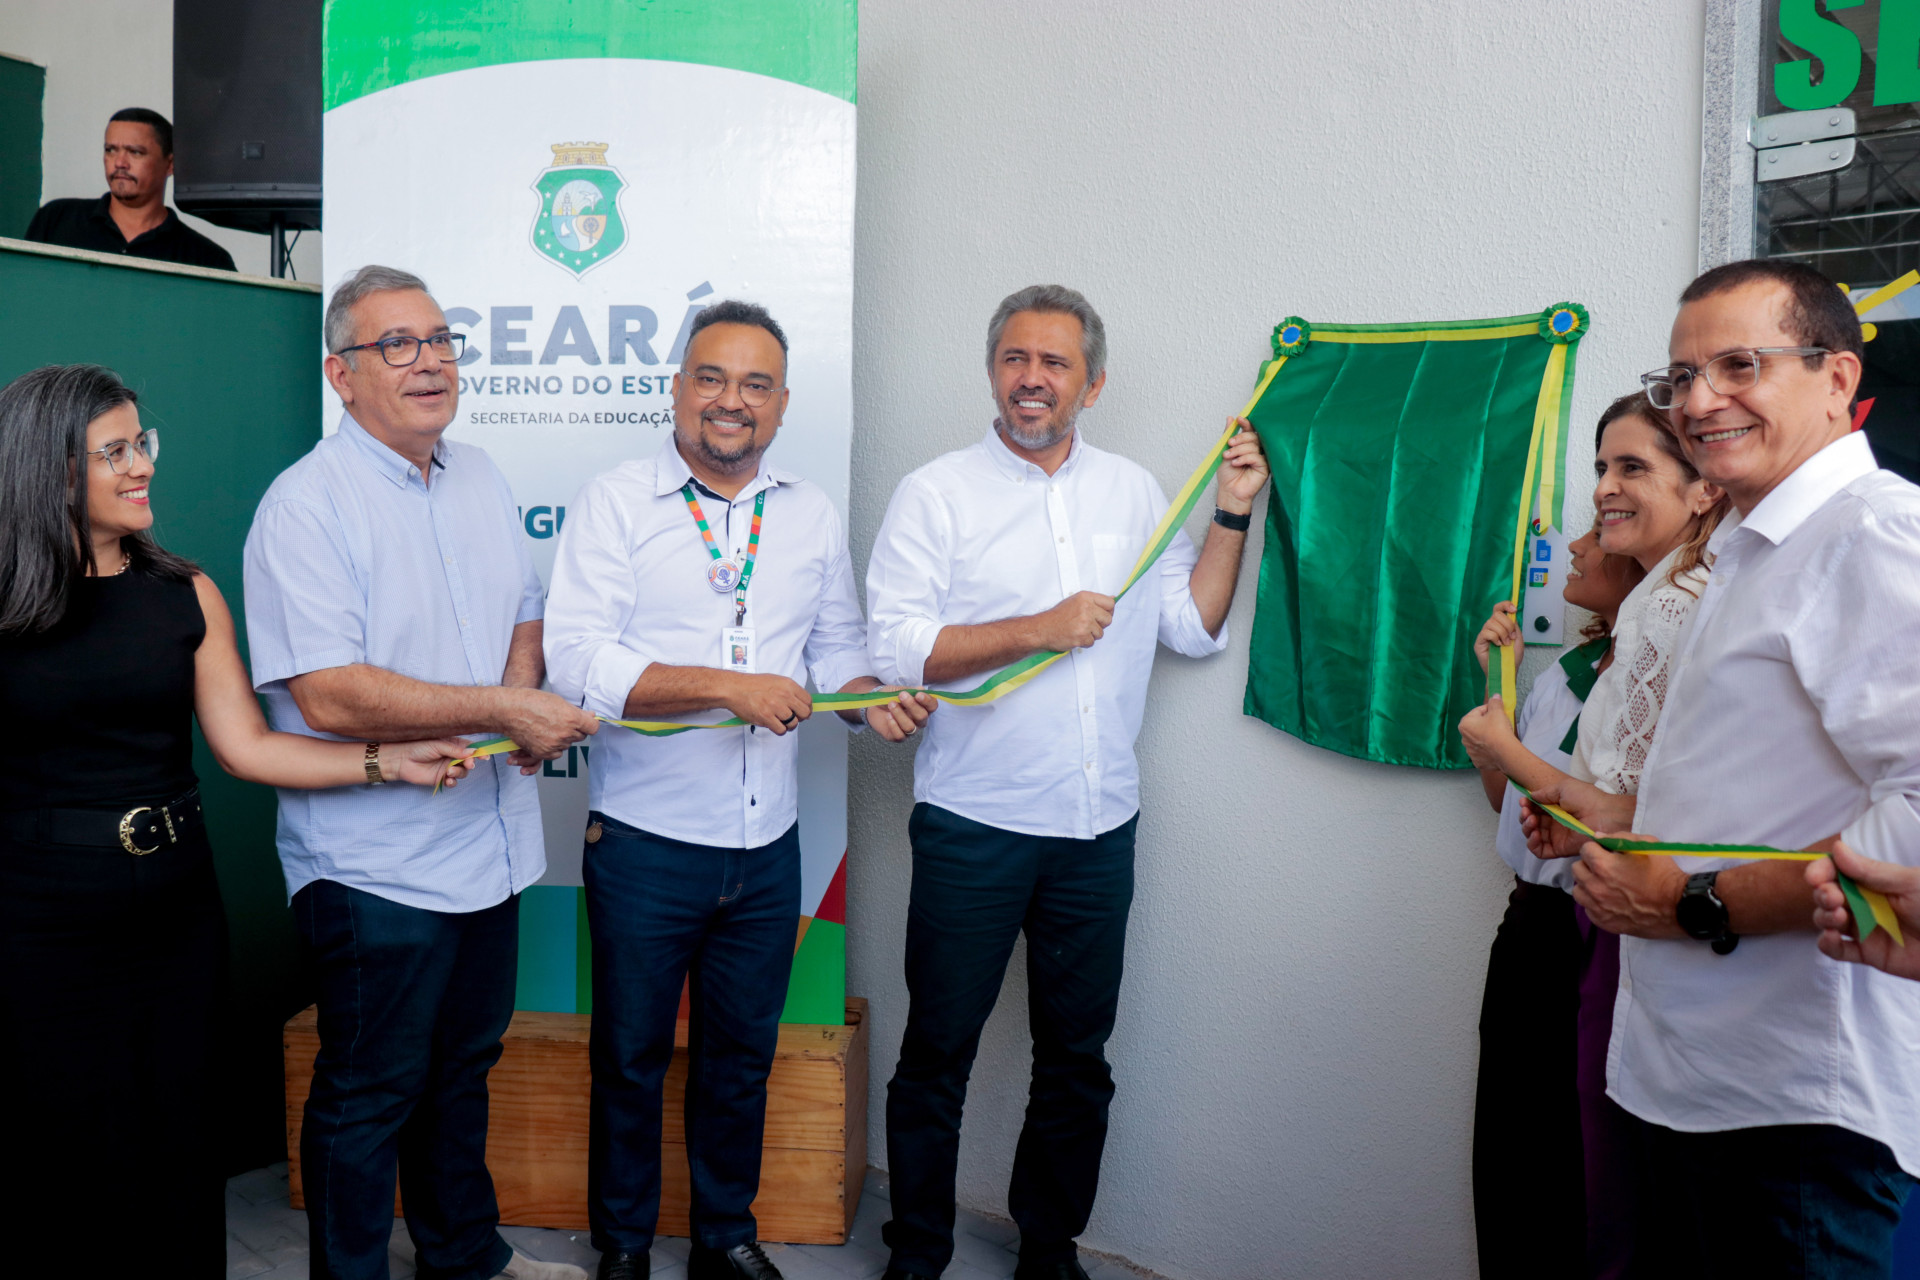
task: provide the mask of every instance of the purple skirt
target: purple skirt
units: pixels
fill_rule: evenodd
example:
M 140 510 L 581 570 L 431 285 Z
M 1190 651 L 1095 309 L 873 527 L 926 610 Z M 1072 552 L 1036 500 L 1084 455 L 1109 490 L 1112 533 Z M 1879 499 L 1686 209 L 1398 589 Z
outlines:
M 1635 1194 L 1631 1173 L 1630 1118 L 1606 1093 L 1606 1069 L 1619 976 L 1619 937 L 1593 925 L 1582 907 L 1574 906 L 1574 917 L 1588 950 L 1580 981 L 1576 1078 L 1582 1128 L 1587 1218 L 1587 1251 L 1590 1273 L 1597 1280 L 1615 1280 L 1626 1275 L 1633 1249 Z

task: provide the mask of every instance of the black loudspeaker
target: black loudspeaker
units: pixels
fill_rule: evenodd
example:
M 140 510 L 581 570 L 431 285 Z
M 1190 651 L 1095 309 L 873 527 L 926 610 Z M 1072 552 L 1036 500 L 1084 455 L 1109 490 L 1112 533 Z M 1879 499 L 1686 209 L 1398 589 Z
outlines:
M 225 227 L 268 234 L 291 229 L 320 230 L 322 182 L 322 0 L 174 0 L 174 49 L 175 203 L 179 209 Z

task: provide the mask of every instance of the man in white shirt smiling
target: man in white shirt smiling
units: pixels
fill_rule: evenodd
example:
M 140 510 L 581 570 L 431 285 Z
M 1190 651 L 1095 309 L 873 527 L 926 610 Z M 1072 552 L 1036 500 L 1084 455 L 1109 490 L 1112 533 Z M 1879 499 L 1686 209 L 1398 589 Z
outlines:
M 916 762 L 912 884 L 905 963 L 911 1005 L 898 1068 L 889 1087 L 887 1118 L 892 1217 L 883 1232 L 893 1254 L 887 1280 L 938 1277 L 953 1255 L 955 1165 L 967 1077 L 1017 936 L 1027 932 L 1035 1066 L 1027 1115 L 1008 1199 L 1022 1236 L 1017 1280 L 1083 1280 L 1073 1239 L 1085 1228 L 1094 1200 L 1113 1084 L 1103 1047 L 1114 1025 L 1132 885 L 1139 782 L 1134 750 L 1157 642 L 1194 658 L 1221 651 L 1253 502 L 1269 472 L 1250 429 L 1229 446 L 1220 474 L 1215 524 L 1200 554 L 1182 532 L 1124 600 L 1114 599 L 1169 503 L 1144 467 L 1092 447 L 1074 429 L 1079 411 L 1097 401 L 1105 382 L 1105 329 L 1084 296 L 1061 286 L 1030 286 L 1003 300 L 988 327 L 988 369 L 999 416 L 983 440 L 906 476 L 894 496 L 869 562 L 870 650 L 884 679 L 958 689 L 1038 651 L 1072 654 L 1002 700 L 978 707 L 950 706 L 931 722 Z
M 874 689 L 842 521 L 821 488 L 765 461 L 787 406 L 785 333 L 761 306 L 725 300 L 699 314 L 673 385 L 675 429 L 653 458 L 629 462 L 591 481 L 574 502 L 560 539 L 547 609 L 546 651 L 554 690 L 605 717 L 660 720 L 720 710 L 747 724 L 653 739 L 612 727 L 597 739 L 583 870 L 593 950 L 589 1215 L 602 1280 L 646 1277 L 659 1208 L 663 1078 L 672 1056 L 683 978 L 691 982 L 686 1131 L 692 1186 L 690 1280 L 778 1280 L 780 1274 L 759 1247 L 750 1206 L 758 1191 L 768 1074 L 786 997 L 800 906 L 796 728 L 811 712 L 806 675 L 823 691 L 859 692 Z M 907 696 L 842 718 L 899 742 L 914 733 L 934 705 L 930 698 Z
M 1716 267 L 1686 289 L 1670 342 L 1671 365 L 1643 379 L 1700 473 L 1727 491 L 1738 513 L 1713 535 L 1714 568 L 1680 656 L 1637 799 L 1568 793 L 1563 799 L 1600 831 L 1647 831 L 1660 839 L 1831 851 L 1842 837 L 1863 854 L 1913 866 L 1920 856 L 1920 489 L 1876 466 L 1865 437 L 1851 432 L 1851 405 L 1860 377 L 1861 327 L 1845 295 L 1810 267 L 1765 260 Z M 1582 845 L 1575 896 L 1601 926 L 1626 935 L 1608 1074 L 1611 1094 L 1641 1121 L 1642 1267 L 1661 1275 L 1886 1277 L 1902 1206 L 1920 1166 L 1920 986 L 1822 957 L 1809 937 L 1811 893 L 1798 863 L 1624 857 Z M 1532 815 L 1532 839 L 1574 851 Z

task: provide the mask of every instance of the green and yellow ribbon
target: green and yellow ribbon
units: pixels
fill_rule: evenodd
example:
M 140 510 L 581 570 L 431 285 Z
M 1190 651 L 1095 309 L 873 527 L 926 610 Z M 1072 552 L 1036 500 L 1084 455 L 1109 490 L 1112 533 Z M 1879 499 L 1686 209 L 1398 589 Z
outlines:
M 1575 344 L 1591 325 L 1587 311 L 1577 303 L 1562 303 L 1544 310 L 1536 324 L 1509 326 L 1514 335 L 1535 331 L 1551 345 L 1538 392 L 1516 515 L 1509 597 L 1519 618 L 1524 589 L 1529 531 L 1537 510 L 1541 525 L 1560 525 L 1559 479 L 1564 468 L 1565 432 L 1569 406 L 1566 391 Z M 1507 719 L 1512 723 L 1517 707 L 1515 663 L 1507 646 L 1496 646 L 1490 653 L 1489 674 L 1491 691 L 1499 694 Z
M 1628 840 L 1620 837 L 1604 837 L 1561 806 L 1538 801 L 1527 788 L 1509 778 L 1516 790 L 1561 825 L 1616 853 L 1647 856 L 1811 862 L 1829 856 L 1820 852 L 1782 850 L 1766 846 Z M 1837 882 L 1850 907 L 1859 940 L 1868 937 L 1876 927 L 1884 927 L 1897 945 L 1904 946 L 1904 938 L 1893 909 L 1883 894 L 1857 883 L 1836 867 Z
M 925 694 L 955 706 L 978 706 L 990 703 L 1027 684 L 1067 654 L 1042 650 L 1004 668 L 974 688 L 962 691 L 925 688 L 878 690 L 856 693 L 815 693 L 810 701 L 813 712 L 858 710 L 890 703 L 903 693 Z M 1239 427 L 1232 421 L 1176 494 L 1115 598 L 1123 598 L 1167 549 L 1194 508 L 1208 480 L 1214 475 Z M 694 730 L 735 728 L 748 723 L 737 717 L 709 723 L 615 719 L 601 715 L 601 721 L 648 737 L 664 737 Z M 1288 358 L 1283 355 L 1268 363 L 1248 404 L 1238 416 L 1244 419 L 1251 412 Z M 471 743 L 477 758 L 517 750 L 511 738 L 499 737 Z
M 1501 697 L 1503 709 L 1510 724 L 1514 722 L 1515 710 L 1517 703 L 1516 669 L 1518 665 L 1509 646 L 1493 645 L 1488 648 L 1490 693 Z

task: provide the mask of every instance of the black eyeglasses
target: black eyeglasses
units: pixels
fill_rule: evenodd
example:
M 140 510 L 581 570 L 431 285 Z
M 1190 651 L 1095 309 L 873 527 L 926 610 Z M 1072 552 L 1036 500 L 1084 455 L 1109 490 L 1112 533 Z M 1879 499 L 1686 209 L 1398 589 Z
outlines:
M 435 355 L 445 361 L 457 361 L 464 352 L 465 335 L 446 331 L 423 339 L 409 336 L 392 336 L 372 342 L 344 348 L 334 354 L 364 349 L 378 350 L 384 362 L 392 367 L 407 367 L 417 362 L 422 347 L 431 347 Z

